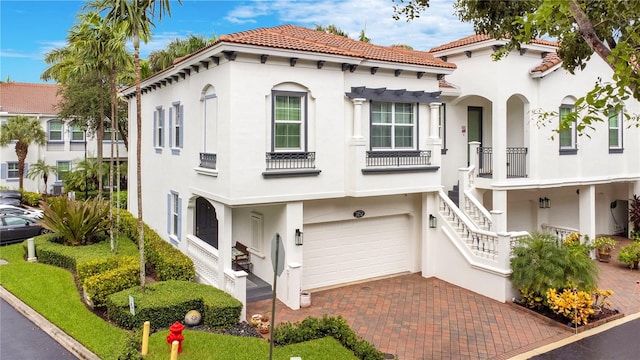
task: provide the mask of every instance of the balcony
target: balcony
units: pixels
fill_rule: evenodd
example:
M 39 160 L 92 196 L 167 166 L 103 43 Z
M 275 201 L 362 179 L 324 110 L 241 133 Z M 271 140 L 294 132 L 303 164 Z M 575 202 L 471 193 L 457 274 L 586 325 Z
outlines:
M 214 170 L 216 169 L 217 161 L 217 154 L 211 153 L 200 153 L 200 162 L 199 167 L 207 169 L 211 169 Z
M 507 178 L 523 178 L 528 177 L 527 170 L 527 160 L 528 148 L 524 147 L 507 147 L 506 152 L 506 172 Z M 491 178 L 493 175 L 492 147 L 478 147 L 478 161 L 477 168 L 479 177 Z
M 362 169 L 362 174 L 373 173 L 407 172 L 428 171 L 436 171 L 439 167 L 435 166 L 431 166 L 431 151 L 410 150 L 412 151 L 366 151 L 366 169 Z
M 266 171 L 262 174 L 264 178 L 279 177 L 306 176 L 314 176 L 319 174 L 321 170 L 317 170 L 315 166 L 315 152 L 266 152 Z

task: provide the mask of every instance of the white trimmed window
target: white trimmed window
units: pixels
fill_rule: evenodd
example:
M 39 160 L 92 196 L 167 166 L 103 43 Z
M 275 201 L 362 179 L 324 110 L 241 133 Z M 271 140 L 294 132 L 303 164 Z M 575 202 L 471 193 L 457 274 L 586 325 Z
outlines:
M 416 149 L 415 139 L 416 135 L 415 116 L 415 108 L 413 104 L 407 103 L 372 102 L 371 107 L 371 145 L 372 149 Z
M 65 180 L 67 175 L 71 170 L 71 162 L 69 161 L 57 161 L 57 180 L 59 181 L 63 181 Z
M 154 147 L 159 148 L 164 147 L 164 109 L 159 105 L 154 112 L 154 128 L 153 139 Z
M 84 140 L 84 132 L 81 127 L 80 125 L 72 125 L 71 128 L 71 141 L 74 142 L 83 142 Z
M 306 93 L 298 92 L 273 92 L 273 151 L 303 151 L 307 148 L 305 142 L 306 136 Z
M 16 179 L 20 178 L 19 177 L 19 170 L 18 162 L 7 162 L 7 180 Z
M 182 200 L 179 196 L 179 192 L 171 191 L 167 196 L 167 231 L 172 239 L 173 240 L 179 242 L 181 238 L 181 216 Z
M 622 109 L 610 108 L 608 111 L 609 140 L 609 150 L 622 150 L 623 143 L 622 142 L 622 129 L 623 111 Z
M 569 127 L 559 130 L 559 148 L 561 154 L 574 154 L 577 152 L 576 131 L 576 125 L 575 121 L 569 122 Z M 574 111 L 573 105 L 569 104 L 561 104 L 559 111 L 559 117 L 560 123 L 563 123 L 567 117 Z
M 53 142 L 59 142 L 63 141 L 63 125 L 62 121 L 56 120 L 52 120 L 48 122 L 48 141 Z
M 169 146 L 174 149 L 181 148 L 183 147 L 183 128 L 184 110 L 184 106 L 179 102 L 174 102 L 170 108 L 169 123 Z

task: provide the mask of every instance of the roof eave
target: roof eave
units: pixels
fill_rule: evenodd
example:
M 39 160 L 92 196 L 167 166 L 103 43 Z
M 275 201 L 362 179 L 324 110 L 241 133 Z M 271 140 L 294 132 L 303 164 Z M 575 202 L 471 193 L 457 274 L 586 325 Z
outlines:
M 546 70 L 541 72 L 541 71 L 530 72 L 530 76 L 534 79 L 538 78 L 542 78 L 555 71 L 562 67 L 562 62 L 559 63 Z

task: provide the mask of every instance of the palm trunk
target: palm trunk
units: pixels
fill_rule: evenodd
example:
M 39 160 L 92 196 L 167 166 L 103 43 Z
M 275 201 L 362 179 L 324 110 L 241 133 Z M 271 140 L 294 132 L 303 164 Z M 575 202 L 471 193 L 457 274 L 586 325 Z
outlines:
M 28 144 L 21 141 L 18 141 L 15 146 L 15 150 L 18 160 L 18 168 L 19 186 L 20 191 L 23 189 L 24 167 L 25 160 L 27 156 L 28 150 Z
M 110 234 L 110 247 L 112 252 L 115 252 L 114 234 L 113 211 L 113 184 L 114 144 L 115 140 L 114 135 L 115 132 L 114 119 L 116 119 L 116 108 L 117 94 L 115 74 L 115 70 L 112 65 L 111 77 L 110 75 L 111 95 L 111 120 L 110 125 L 111 143 L 110 152 L 109 175 L 109 195 L 110 202 L 109 212 Z
M 141 105 L 141 88 L 140 69 L 139 46 L 139 34 L 134 34 L 134 56 L 136 83 L 136 148 L 137 202 L 139 242 L 140 266 L 140 285 L 143 292 L 144 292 L 146 283 L 145 260 L 145 247 L 143 222 L 142 201 L 141 160 L 141 130 L 142 126 Z
M 102 174 L 101 174 L 103 158 L 103 135 L 104 107 L 104 103 L 102 89 L 103 88 L 101 85 L 99 93 L 99 114 L 100 118 L 96 125 L 97 149 L 98 176 L 98 191 L 97 196 L 102 199 Z

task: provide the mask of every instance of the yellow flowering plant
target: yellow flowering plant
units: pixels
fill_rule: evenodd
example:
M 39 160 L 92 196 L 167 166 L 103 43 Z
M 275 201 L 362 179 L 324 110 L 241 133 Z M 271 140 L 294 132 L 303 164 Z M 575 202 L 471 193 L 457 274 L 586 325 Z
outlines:
M 564 239 L 564 244 L 567 245 L 575 245 L 580 244 L 580 240 L 582 236 L 582 235 L 576 232 L 574 232 L 570 234 Z
M 547 302 L 550 309 L 556 313 L 561 315 L 578 325 L 587 324 L 590 316 L 594 314 L 594 311 L 592 307 L 593 301 L 592 296 L 589 292 L 566 289 L 559 294 L 556 289 L 552 288 L 546 292 Z
M 608 299 L 614 292 L 611 290 L 604 290 L 596 288 L 594 291 L 593 296 L 594 300 L 593 301 L 593 307 L 596 308 L 602 308 L 600 309 L 607 307 L 611 305 L 611 303 Z

